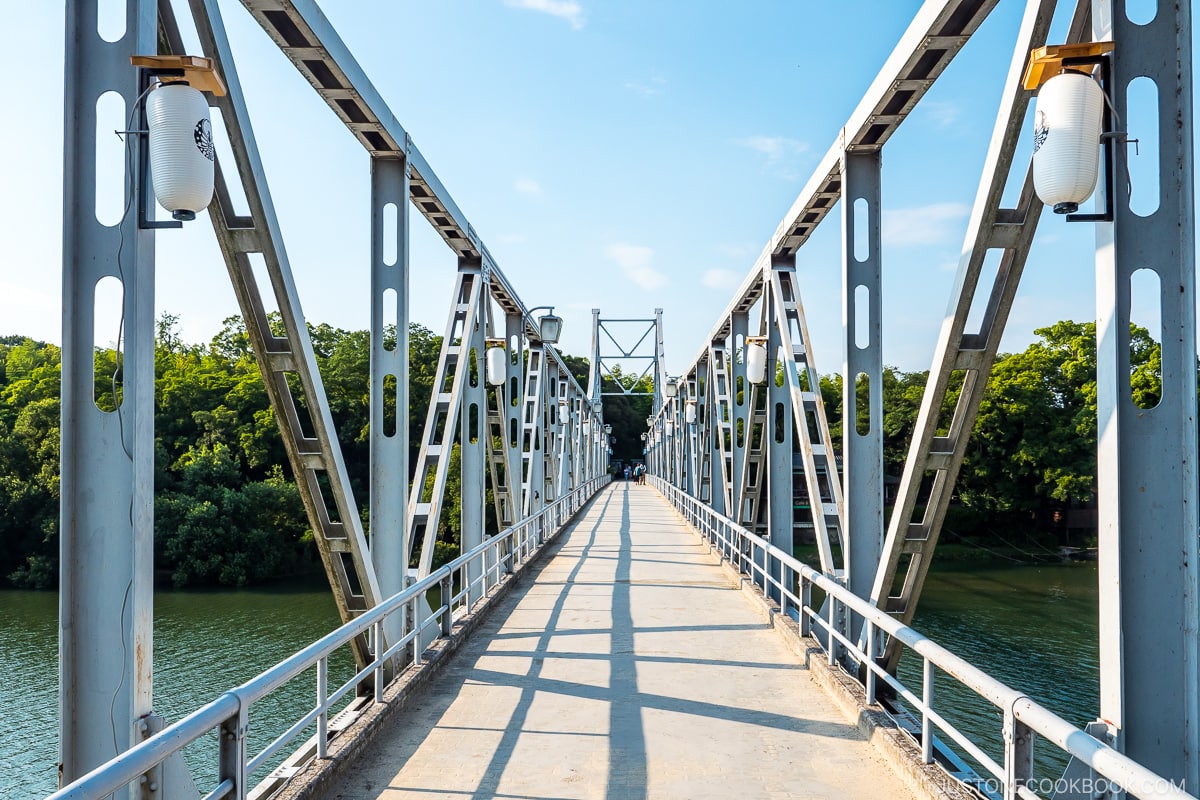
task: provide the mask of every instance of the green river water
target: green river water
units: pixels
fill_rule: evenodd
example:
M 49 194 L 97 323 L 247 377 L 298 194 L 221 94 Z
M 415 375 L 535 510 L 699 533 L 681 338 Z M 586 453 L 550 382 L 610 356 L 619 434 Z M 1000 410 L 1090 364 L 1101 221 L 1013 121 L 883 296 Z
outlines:
M 961 656 L 1079 725 L 1095 716 L 1098 687 L 1096 569 L 1090 564 L 963 569 L 946 566 L 930 575 L 914 627 Z M 337 626 L 337 616 L 329 590 L 318 585 L 265 591 L 215 592 L 158 592 L 155 599 L 155 692 L 158 710 L 173 721 L 216 697 L 224 690 L 245 681 Z M 4 721 L 0 745 L 0 798 L 18 800 L 44 797 L 55 789 L 57 752 L 57 596 L 52 593 L 0 591 L 0 699 Z M 935 690 L 949 717 L 983 741 L 990 752 L 998 753 L 1000 715 L 939 678 Z M 313 705 L 313 678 L 305 676 L 289 685 L 291 691 L 255 706 L 257 712 L 294 719 Z M 212 743 L 203 739 L 187 753 L 195 769 L 211 770 Z M 276 732 L 252 726 L 251 752 L 257 752 Z M 902 663 L 901 676 L 920 689 L 920 664 Z M 1049 777 L 1062 766 L 1057 754 L 1037 751 Z M 331 667 L 331 680 L 349 675 L 348 656 Z

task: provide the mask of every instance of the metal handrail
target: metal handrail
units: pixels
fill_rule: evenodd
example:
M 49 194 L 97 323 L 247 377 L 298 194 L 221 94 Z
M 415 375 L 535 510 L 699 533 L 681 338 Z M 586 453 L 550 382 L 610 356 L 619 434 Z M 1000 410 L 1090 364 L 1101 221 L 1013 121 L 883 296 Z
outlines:
M 763 587 L 764 596 L 775 593 L 785 614 L 790 602 L 797 611 L 800 635 L 808 636 L 814 623 L 826 632 L 828 645 L 818 642 L 834 666 L 841 651 L 851 656 L 866 673 L 867 704 L 875 704 L 877 682 L 882 680 L 919 711 L 922 719 L 922 759 L 931 764 L 934 726 L 958 744 L 998 780 L 1004 798 L 1040 798 L 1031 787 L 1033 763 L 1032 733 L 1085 764 L 1109 782 L 1136 797 L 1197 798 L 1170 780 L 1160 776 L 1015 690 L 848 590 L 845 586 L 807 565 L 656 475 L 650 482 L 721 556 Z M 998 764 L 934 709 L 933 676 L 935 667 L 1003 712 L 1004 764 Z M 878 633 L 885 633 L 922 658 L 922 691 L 918 695 L 876 663 Z M 866 651 L 847 635 L 838 606 L 864 618 Z M 811 587 L 821 587 L 829 599 L 828 620 L 811 603 Z M 777 577 L 770 567 L 773 561 L 780 565 Z
M 216 785 L 203 799 L 246 798 L 249 776 L 315 721 L 318 725 L 318 757 L 326 757 L 328 715 L 334 705 L 370 675 L 375 675 L 375 702 L 382 702 L 384 688 L 382 678 L 386 662 L 408 645 L 413 649 L 413 666 L 420 664 L 420 635 L 429 627 L 440 622 L 439 636 L 450 635 L 456 608 L 465 614 L 475 600 L 488 597 L 501 580 L 501 574 L 515 572 L 553 537 L 542 534 L 559 529 L 612 477 L 606 474 L 597 477 L 451 561 L 313 643 L 50 795 L 46 800 L 83 800 L 107 796 L 134 782 L 210 731 L 217 730 L 222 737 Z M 244 745 L 250 706 L 314 666 L 318 672 L 317 705 L 253 758 L 248 756 Z M 327 684 L 328 656 L 371 628 L 378 643 L 384 620 L 394 613 L 412 610 L 435 584 L 442 587 L 442 605 L 349 679 L 330 693 Z M 453 596 L 452 589 L 455 574 L 465 577 L 469 565 L 480 561 L 480 577 L 474 581 L 460 580 L 464 590 Z

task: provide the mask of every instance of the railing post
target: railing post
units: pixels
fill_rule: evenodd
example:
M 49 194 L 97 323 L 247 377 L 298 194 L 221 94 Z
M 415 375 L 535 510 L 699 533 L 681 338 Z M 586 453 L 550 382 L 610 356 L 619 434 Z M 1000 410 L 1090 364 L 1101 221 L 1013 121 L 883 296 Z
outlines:
M 441 634 L 448 639 L 452 633 L 453 617 L 453 574 L 449 572 L 440 582 L 442 598 L 441 605 L 445 608 L 441 621 Z M 462 578 L 469 581 L 469 572 Z M 469 598 L 469 588 L 465 596 Z M 469 609 L 469 600 L 467 608 Z
M 1016 719 L 1011 708 L 1005 710 L 1004 723 L 1004 763 L 1005 769 L 1004 800 L 1016 800 L 1019 788 L 1025 786 L 1033 776 L 1033 746 L 1035 735 L 1029 728 Z
M 317 661 L 316 691 L 318 707 L 320 711 L 317 721 L 317 733 L 318 759 L 328 759 L 328 710 L 326 706 L 328 691 L 327 658 L 323 657 Z
M 232 781 L 234 788 L 233 796 L 239 800 L 244 800 L 248 794 L 246 766 L 246 747 L 247 715 L 246 710 L 239 697 L 239 709 L 237 714 L 226 720 L 219 729 L 218 761 L 218 782 Z
M 864 626 L 867 639 L 866 644 L 866 673 L 865 677 L 866 701 L 868 706 L 876 704 L 876 685 L 877 677 L 874 670 L 876 655 L 876 634 L 874 622 L 864 619 Z
M 827 661 L 829 666 L 832 667 L 836 664 L 837 658 L 837 641 L 835 635 L 837 628 L 836 622 L 838 614 L 837 608 L 839 603 L 836 598 L 831 595 L 827 596 L 829 606 L 828 615 L 827 646 Z
M 933 760 L 933 729 L 930 713 L 934 699 L 934 665 L 926 657 L 923 662 L 922 727 L 922 757 L 923 763 L 930 764 Z
M 420 595 L 412 597 L 409 603 L 409 612 L 411 616 L 412 625 L 410 629 L 414 637 L 411 639 L 412 657 L 412 662 L 414 666 L 419 666 L 421 662 L 421 649 L 420 645 L 421 635 L 421 624 L 419 606 Z
M 811 583 L 802 573 L 800 576 L 800 587 L 801 607 L 799 611 L 799 631 L 801 636 L 804 637 L 811 635 L 811 622 L 807 611 L 811 608 L 812 600 L 812 594 Z
M 790 569 L 781 559 L 780 564 L 779 586 L 780 590 L 780 614 L 785 617 L 787 616 L 788 604 L 788 595 L 791 589 L 789 577 L 790 575 Z
M 384 662 L 382 655 L 385 651 L 386 643 L 383 637 L 384 623 L 381 619 L 374 624 L 372 637 L 376 664 L 374 671 L 374 703 L 382 703 L 384 698 L 384 685 L 385 681 Z

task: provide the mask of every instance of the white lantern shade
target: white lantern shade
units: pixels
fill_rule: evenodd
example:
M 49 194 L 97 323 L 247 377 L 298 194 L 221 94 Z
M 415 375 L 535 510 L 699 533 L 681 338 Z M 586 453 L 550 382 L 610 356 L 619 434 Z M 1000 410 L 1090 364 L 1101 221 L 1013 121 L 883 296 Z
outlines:
M 677 383 L 675 379 L 669 379 L 665 382 L 663 393 L 666 398 L 674 398 L 677 394 Z
M 502 386 L 506 380 L 507 352 L 504 347 L 491 347 L 486 350 L 485 360 L 486 364 L 486 377 L 487 383 L 493 386 Z
M 747 380 L 754 384 L 761 384 L 766 380 L 767 350 L 762 344 L 751 342 L 744 347 Z
M 674 426 L 673 422 L 668 420 L 664 424 L 664 431 L 665 435 L 669 436 L 673 434 L 674 430 Z
M 153 188 L 157 201 L 178 220 L 194 219 L 196 213 L 208 207 L 213 195 L 215 155 L 208 102 L 200 91 L 186 84 L 180 83 L 161 86 L 152 91 L 145 102 L 149 136 L 149 154 Z
M 1068 71 L 1051 78 L 1039 90 L 1034 114 L 1035 136 L 1034 140 L 1033 173 L 1035 191 L 1043 203 L 1052 207 L 1056 213 L 1073 213 L 1094 191 L 1098 177 L 1104 94 L 1097 82 L 1087 75 Z
M 690 425 L 696 423 L 697 415 L 697 407 L 695 402 L 691 401 L 686 403 L 685 410 L 685 422 Z

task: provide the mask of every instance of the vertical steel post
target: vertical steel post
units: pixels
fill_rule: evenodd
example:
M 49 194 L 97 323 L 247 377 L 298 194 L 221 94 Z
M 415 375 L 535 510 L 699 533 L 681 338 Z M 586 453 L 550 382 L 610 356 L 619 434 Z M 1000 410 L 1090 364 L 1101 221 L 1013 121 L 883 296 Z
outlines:
M 370 355 L 370 552 L 382 599 L 405 589 L 408 550 L 406 516 L 408 501 L 409 316 L 408 307 L 409 236 L 409 167 L 404 159 L 371 159 L 371 332 Z M 386 642 L 395 642 L 403 635 L 400 615 L 390 615 L 382 626 Z M 388 319 L 395 319 L 395 331 L 384 329 Z M 391 406 L 391 422 L 385 421 L 387 406 Z
M 463 354 L 459 368 L 467 370 L 460 413 L 460 522 L 461 552 L 465 553 L 482 543 L 484 538 L 486 498 L 485 479 L 487 472 L 486 438 L 487 434 L 485 366 L 486 322 L 491 303 L 487 272 L 483 270 L 481 277 L 486 282 L 477 296 L 479 305 L 474 314 L 469 316 L 473 323 L 470 328 L 463 330 Z M 466 565 L 462 575 L 466 592 L 466 607 L 469 609 L 476 590 L 472 588 L 482 575 L 482 562 L 474 559 Z M 469 259 L 476 269 L 479 264 L 479 259 Z
M 1133 211 L 1124 185 L 1130 151 L 1125 143 L 1115 140 L 1114 222 L 1097 224 L 1097 336 L 1101 717 L 1114 727 L 1119 748 L 1148 769 L 1190 788 L 1200 785 L 1200 635 L 1198 631 L 1197 482 L 1196 382 L 1191 27 L 1191 3 L 1158 3 L 1156 17 L 1145 25 L 1129 21 L 1123 0 L 1093 0 L 1093 34 L 1096 41 L 1116 41 L 1109 94 L 1117 119 L 1136 125 L 1129 113 L 1129 86 L 1139 77 L 1156 86 L 1157 110 L 1158 193 L 1155 211 L 1141 215 Z M 1162 363 L 1161 401 L 1154 408 L 1139 408 L 1132 400 L 1129 366 L 1131 279 L 1140 268 L 1156 273 L 1160 290 Z M 1132 187 L 1136 195 L 1153 191 L 1153 181 Z M 1129 130 L 1130 137 L 1147 137 L 1151 130 Z
M 652 413 L 657 414 L 662 407 L 663 401 L 663 395 L 662 388 L 665 384 L 667 376 L 666 370 L 662 318 L 663 308 L 655 308 L 655 333 L 654 394 Z
M 125 32 L 119 40 L 107 43 L 98 32 L 98 2 L 72 2 L 66 10 L 63 249 L 63 316 L 60 515 L 60 715 L 61 778 L 64 783 L 75 780 L 137 742 L 136 721 L 152 712 L 153 492 L 154 456 L 154 233 L 138 225 L 144 197 L 138 169 L 145 141 L 137 135 L 126 134 L 123 187 L 98 185 L 97 135 L 114 136 L 112 130 L 98 131 L 98 101 L 109 92 L 123 100 L 120 127 L 132 116 L 140 93 L 139 73 L 129 62 L 130 55 L 157 52 L 156 0 L 125 0 Z M 106 340 L 95 341 L 96 285 L 107 276 L 121 281 L 120 326 L 99 332 Z M 111 344 L 118 350 L 120 376 L 94 375 L 96 347 Z M 97 205 L 105 191 L 109 200 L 123 201 L 124 214 L 114 226 L 99 222 Z M 102 411 L 95 403 L 94 384 L 113 387 L 115 411 Z
M 881 203 L 881 151 L 844 153 L 842 161 L 843 282 L 842 287 L 844 344 L 843 387 L 843 468 L 847 587 L 858 596 L 869 600 L 882 551 L 884 525 L 882 403 L 881 291 L 880 213 Z M 865 433 L 860 433 L 858 377 L 862 374 L 867 380 L 868 408 Z M 852 614 L 848 636 L 857 640 L 863 618 Z
M 788 381 L 779 381 L 777 376 L 781 368 L 780 350 L 785 344 L 783 327 L 788 323 L 777 313 L 778 304 L 776 298 L 764 297 L 764 306 L 767 310 L 767 368 L 766 372 L 767 412 L 763 435 L 766 439 L 767 525 L 770 543 L 788 553 L 792 553 L 794 520 L 793 479 L 793 420 L 792 397 Z M 795 256 L 772 256 L 771 269 L 795 270 Z M 779 559 L 771 559 L 765 566 L 772 575 L 779 570 Z M 771 281 L 766 292 L 774 292 L 778 282 Z M 778 592 L 773 590 L 771 595 L 779 601 Z M 791 347 L 790 335 L 786 346 Z
M 1005 780 L 1003 790 L 1003 800 L 1016 800 L 1021 796 L 1018 790 L 1028 784 L 1033 777 L 1035 734 L 1025 725 L 1016 719 L 1012 709 L 1006 709 L 1003 722 Z
M 525 489 L 521 437 L 525 371 L 524 351 L 525 343 L 524 320 L 521 314 L 509 312 L 505 317 L 506 347 L 508 354 L 501 412 L 504 428 L 505 468 L 513 506 L 511 512 L 514 523 L 523 517 L 525 505 L 524 495 Z
M 745 512 L 747 487 L 746 463 L 749 447 L 752 391 L 746 377 L 745 350 L 749 327 L 749 312 L 734 312 L 731 317 L 729 354 L 731 382 L 730 387 L 732 418 L 732 482 L 730 518 L 740 524 L 744 522 L 743 516 Z M 748 525 L 752 530 L 756 521 L 751 520 Z

